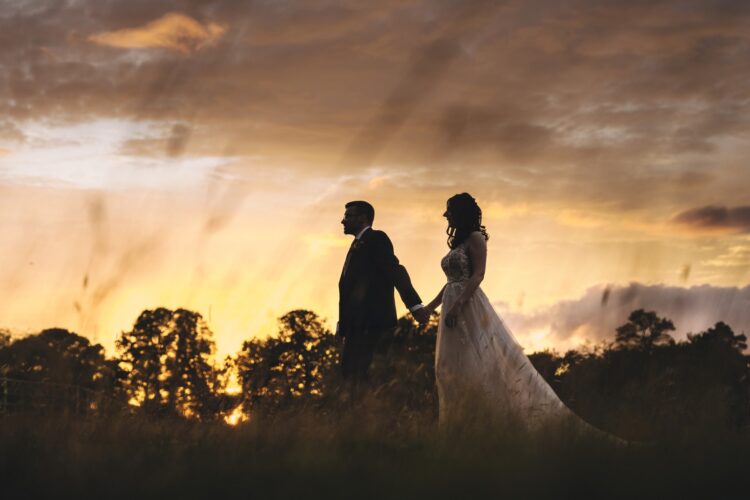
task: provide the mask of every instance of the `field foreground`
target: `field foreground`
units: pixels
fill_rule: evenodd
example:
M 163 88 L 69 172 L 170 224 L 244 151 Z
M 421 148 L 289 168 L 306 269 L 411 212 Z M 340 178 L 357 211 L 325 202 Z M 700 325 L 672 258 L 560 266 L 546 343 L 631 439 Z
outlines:
M 222 423 L 205 423 L 127 416 L 82 420 L 69 417 L 7 416 L 0 419 L 0 481 L 3 498 L 57 497 L 238 498 L 639 498 L 747 498 L 746 460 L 750 453 L 750 440 L 746 434 L 725 433 L 666 437 L 662 442 L 622 446 L 573 437 L 560 428 L 531 436 L 509 429 L 484 430 L 461 428 L 439 430 L 433 420 L 407 415 L 376 416 L 362 409 L 341 414 L 305 411 L 260 418 L 232 427 Z

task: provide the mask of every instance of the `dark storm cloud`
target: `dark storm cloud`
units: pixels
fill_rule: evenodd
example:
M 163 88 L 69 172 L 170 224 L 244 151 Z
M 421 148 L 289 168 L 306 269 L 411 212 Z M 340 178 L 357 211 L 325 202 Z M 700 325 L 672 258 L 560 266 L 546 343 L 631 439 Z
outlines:
M 709 229 L 730 230 L 744 232 L 750 232 L 750 206 L 744 206 L 730 207 L 715 205 L 710 205 L 687 210 L 674 217 L 673 222 L 697 229 Z
M 684 287 L 632 283 L 625 286 L 599 286 L 591 288 L 579 299 L 560 302 L 550 307 L 529 315 L 505 313 L 504 316 L 512 328 L 520 333 L 550 326 L 553 343 L 568 340 L 575 335 L 594 342 L 613 341 L 616 328 L 626 322 L 631 311 L 641 308 L 654 311 L 660 316 L 670 318 L 677 328 L 673 335 L 676 339 L 686 339 L 686 334 L 702 331 L 719 321 L 724 321 L 740 334 L 750 332 L 750 285 L 743 288 L 731 287 L 702 286 Z

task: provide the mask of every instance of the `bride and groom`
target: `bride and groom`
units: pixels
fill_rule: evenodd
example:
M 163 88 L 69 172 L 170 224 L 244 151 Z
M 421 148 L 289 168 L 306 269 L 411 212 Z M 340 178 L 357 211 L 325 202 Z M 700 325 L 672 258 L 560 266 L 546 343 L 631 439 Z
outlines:
M 373 206 L 364 201 L 347 202 L 342 222 L 344 233 L 355 237 L 347 254 L 339 283 L 339 320 L 336 333 L 343 341 L 341 367 L 344 378 L 356 382 L 366 380 L 377 342 L 384 332 L 396 326 L 395 289 L 415 319 L 423 325 L 438 306 L 443 306 L 438 328 L 435 367 L 439 404 L 440 423 L 458 421 L 477 407 L 505 419 L 510 418 L 530 429 L 554 421 L 575 421 L 587 426 L 564 405 L 531 363 L 480 287 L 486 268 L 488 234 L 482 224 L 482 212 L 475 199 L 466 192 L 449 198 L 444 216 L 448 223 L 448 252 L 440 263 L 448 280 L 432 302 L 424 305 L 412 285 L 407 271 L 394 254 L 393 246 L 386 233 L 372 228 L 375 213 Z

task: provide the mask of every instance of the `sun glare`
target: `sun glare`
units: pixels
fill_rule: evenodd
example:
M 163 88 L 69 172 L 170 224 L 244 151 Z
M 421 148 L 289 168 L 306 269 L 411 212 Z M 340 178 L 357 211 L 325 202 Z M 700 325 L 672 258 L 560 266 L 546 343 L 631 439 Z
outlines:
M 241 423 L 249 420 L 249 416 L 243 411 L 242 406 L 238 406 L 229 414 L 224 417 L 224 422 L 230 426 L 236 426 Z

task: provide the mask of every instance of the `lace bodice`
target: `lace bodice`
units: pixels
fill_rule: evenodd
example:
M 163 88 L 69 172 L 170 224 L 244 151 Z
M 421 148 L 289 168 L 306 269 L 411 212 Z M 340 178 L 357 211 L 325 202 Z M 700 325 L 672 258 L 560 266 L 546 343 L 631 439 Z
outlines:
M 448 282 L 455 282 L 467 280 L 471 275 L 471 265 L 465 244 L 462 244 L 451 250 L 448 254 L 444 256 L 441 262 L 441 266 L 448 279 Z

